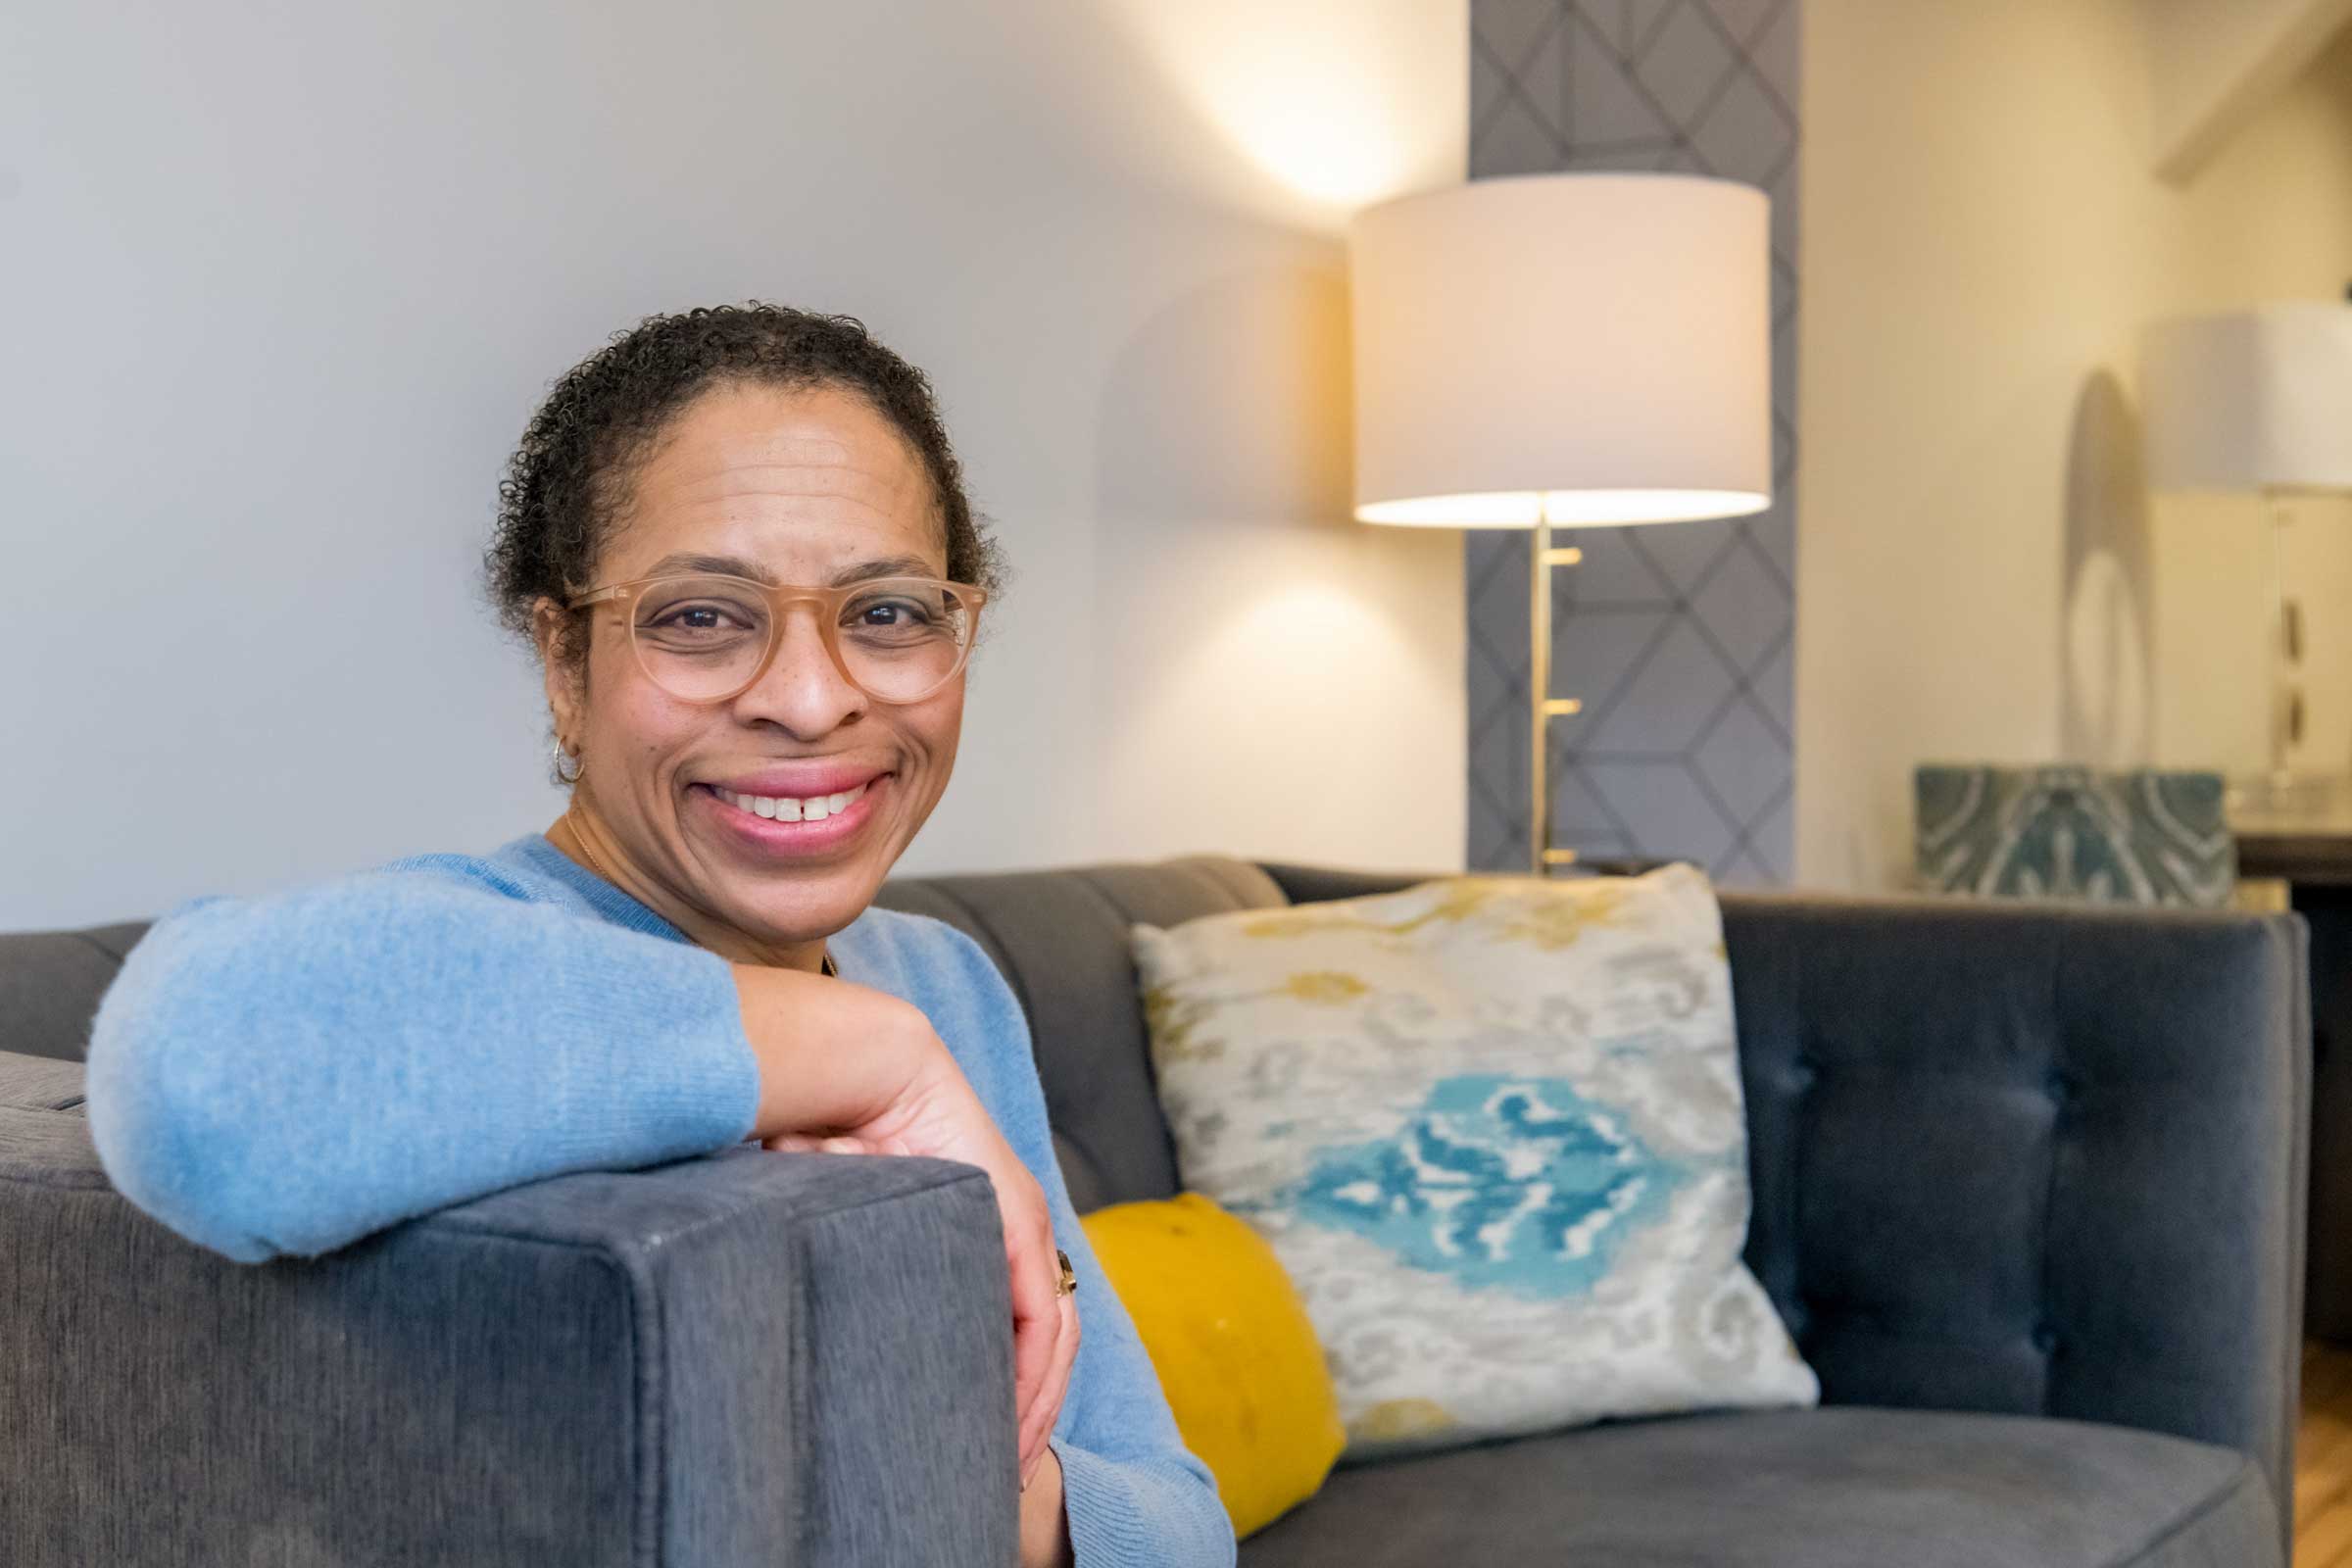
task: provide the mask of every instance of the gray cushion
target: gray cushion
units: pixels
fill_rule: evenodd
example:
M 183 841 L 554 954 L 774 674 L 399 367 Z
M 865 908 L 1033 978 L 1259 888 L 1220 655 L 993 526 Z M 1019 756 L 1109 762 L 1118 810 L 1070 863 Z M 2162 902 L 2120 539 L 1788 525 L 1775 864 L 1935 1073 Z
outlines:
M 0 933 L 0 1052 L 78 1061 L 86 1054 L 89 1029 L 100 1000 L 129 951 L 146 929 L 144 922 L 75 930 Z
M 1418 1568 L 1431 1564 L 1560 1565 L 1564 1568 L 2275 1568 L 2281 1560 L 2275 1508 L 2259 1470 L 2235 1450 L 2122 1428 L 2029 1418 L 1844 1408 L 1803 1412 L 1694 1417 L 1629 1424 L 1336 1472 L 1318 1496 L 1242 1544 L 1241 1568 Z

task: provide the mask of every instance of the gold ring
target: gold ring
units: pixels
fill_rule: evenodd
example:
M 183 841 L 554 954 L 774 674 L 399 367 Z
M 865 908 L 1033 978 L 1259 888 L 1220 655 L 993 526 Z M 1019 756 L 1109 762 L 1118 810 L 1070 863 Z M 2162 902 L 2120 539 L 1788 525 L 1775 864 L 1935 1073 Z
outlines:
M 1055 1293 L 1057 1298 L 1073 1296 L 1077 1288 L 1077 1277 L 1066 1252 L 1056 1249 L 1057 1273 Z

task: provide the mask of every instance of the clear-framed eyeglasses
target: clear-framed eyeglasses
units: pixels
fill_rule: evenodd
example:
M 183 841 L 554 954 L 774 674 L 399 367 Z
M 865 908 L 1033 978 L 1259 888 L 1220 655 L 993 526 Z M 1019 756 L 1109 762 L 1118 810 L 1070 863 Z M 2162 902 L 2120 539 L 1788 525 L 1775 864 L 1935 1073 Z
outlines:
M 765 584 L 726 573 L 679 573 L 610 584 L 583 591 L 566 601 L 573 610 L 607 603 L 618 608 L 640 668 L 663 692 L 686 703 L 716 704 L 734 699 L 761 679 L 783 639 L 781 629 L 795 606 L 810 607 L 821 641 L 843 677 L 871 699 L 893 705 L 914 703 L 941 690 L 963 669 L 987 594 L 976 586 L 924 577 L 886 577 L 833 587 Z

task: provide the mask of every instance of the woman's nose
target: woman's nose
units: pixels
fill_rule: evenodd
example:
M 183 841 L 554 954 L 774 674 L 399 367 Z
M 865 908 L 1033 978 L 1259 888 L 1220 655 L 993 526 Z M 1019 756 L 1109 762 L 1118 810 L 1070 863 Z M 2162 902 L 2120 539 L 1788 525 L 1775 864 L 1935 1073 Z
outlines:
M 810 740 L 821 737 L 862 711 L 868 702 L 863 693 L 848 680 L 834 660 L 812 616 L 788 613 L 777 631 L 778 643 L 764 671 L 733 704 L 739 718 L 773 722 L 797 738 Z

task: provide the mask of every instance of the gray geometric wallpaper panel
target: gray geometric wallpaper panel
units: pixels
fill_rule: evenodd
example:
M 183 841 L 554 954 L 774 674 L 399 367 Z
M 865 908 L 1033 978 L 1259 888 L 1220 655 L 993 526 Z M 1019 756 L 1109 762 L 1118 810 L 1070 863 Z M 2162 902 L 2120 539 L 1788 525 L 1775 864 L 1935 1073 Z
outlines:
M 1759 185 L 1772 199 L 1774 507 L 1742 519 L 1569 531 L 1555 541 L 1583 548 L 1584 564 L 1554 570 L 1552 696 L 1583 698 L 1584 712 L 1548 723 L 1554 844 L 1587 854 L 1690 858 L 1727 884 L 1785 882 L 1792 870 L 1795 378 L 1798 256 L 1798 0 L 1471 0 L 1471 178 L 1558 171 L 1682 171 Z M 1465 533 L 1468 651 L 1469 866 L 1488 870 L 1527 866 L 1528 535 L 1513 530 Z

